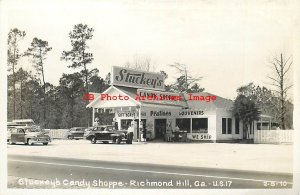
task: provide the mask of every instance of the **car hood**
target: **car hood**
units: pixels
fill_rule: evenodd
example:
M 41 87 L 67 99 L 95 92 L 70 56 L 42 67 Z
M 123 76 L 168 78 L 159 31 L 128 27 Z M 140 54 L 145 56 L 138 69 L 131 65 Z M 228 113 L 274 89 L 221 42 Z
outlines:
M 49 137 L 49 136 L 42 132 L 29 132 L 25 134 L 29 136 L 43 137 Z
M 86 131 L 68 131 L 71 133 L 84 133 Z

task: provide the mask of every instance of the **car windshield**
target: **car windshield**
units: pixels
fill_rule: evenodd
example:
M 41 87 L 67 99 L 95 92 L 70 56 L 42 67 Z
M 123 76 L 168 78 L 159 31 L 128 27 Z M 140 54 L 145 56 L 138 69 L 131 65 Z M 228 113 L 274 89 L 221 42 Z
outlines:
M 113 129 L 114 131 L 113 126 L 108 126 L 107 128 L 106 126 L 106 131 L 113 131 Z
M 39 130 L 37 129 L 27 129 L 26 132 L 39 132 Z

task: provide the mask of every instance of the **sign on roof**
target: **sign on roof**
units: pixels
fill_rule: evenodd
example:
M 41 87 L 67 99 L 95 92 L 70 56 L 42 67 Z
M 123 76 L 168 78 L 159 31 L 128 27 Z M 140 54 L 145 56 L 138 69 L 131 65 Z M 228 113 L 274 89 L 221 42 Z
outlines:
M 167 92 L 156 91 L 152 90 L 139 89 L 138 88 L 136 97 L 135 99 L 141 102 L 149 103 L 153 103 L 169 105 L 173 105 L 177 106 L 186 107 L 186 102 L 184 97 L 183 94 L 182 94 Z
M 122 67 L 113 66 L 112 73 L 112 77 L 111 79 L 112 85 L 118 86 L 122 86 L 135 88 L 152 89 L 159 90 L 163 90 L 164 92 L 164 75 L 159 73 L 155 73 L 144 71 L 136 70 L 128 68 Z

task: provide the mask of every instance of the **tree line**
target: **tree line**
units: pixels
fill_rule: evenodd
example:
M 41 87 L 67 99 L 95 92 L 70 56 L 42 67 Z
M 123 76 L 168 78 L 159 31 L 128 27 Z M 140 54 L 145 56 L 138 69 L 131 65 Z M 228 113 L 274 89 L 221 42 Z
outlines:
M 7 53 L 8 71 L 8 91 L 7 95 L 8 103 L 8 121 L 15 119 L 31 118 L 43 128 L 68 128 L 76 126 L 88 126 L 91 122 L 91 110 L 84 107 L 89 103 L 82 99 L 83 95 L 92 91 L 97 92 L 101 92 L 109 87 L 108 81 L 98 76 L 99 69 L 89 69 L 88 65 L 92 63 L 93 59 L 93 54 L 89 52 L 87 42 L 92 39 L 94 29 L 82 24 L 77 24 L 69 34 L 72 49 L 69 51 L 62 51 L 61 60 L 68 62 L 68 67 L 74 69 L 75 73 L 62 75 L 59 81 L 59 85 L 55 86 L 45 80 L 46 71 L 44 67 L 48 52 L 52 50 L 47 41 L 34 37 L 26 52 L 19 52 L 19 42 L 24 39 L 26 35 L 25 31 L 20 30 L 16 28 L 10 30 L 8 34 L 8 49 Z M 34 72 L 24 70 L 19 62 L 21 57 L 26 57 L 30 58 Z M 112 114 L 103 113 L 103 118 L 112 118 Z
M 8 49 L 7 53 L 8 73 L 8 85 L 7 100 L 8 120 L 30 118 L 32 119 L 43 128 L 68 128 L 76 126 L 88 126 L 92 124 L 91 109 L 87 109 L 86 106 L 89 102 L 82 99 L 84 95 L 90 92 L 101 93 L 110 86 L 110 72 L 104 79 L 98 76 L 99 70 L 96 68 L 90 70 L 89 65 L 94 61 L 93 53 L 89 51 L 88 42 L 93 38 L 94 29 L 85 24 L 76 24 L 69 33 L 69 37 L 71 45 L 71 50 L 63 50 L 61 56 L 61 60 L 66 62 L 68 67 L 76 71 L 71 74 L 63 74 L 59 81 L 59 85 L 55 86 L 45 80 L 45 75 L 50 74 L 45 71 L 45 63 L 48 53 L 51 52 L 52 48 L 47 41 L 35 37 L 26 51 L 20 53 L 19 44 L 26 36 L 26 32 L 15 28 L 9 31 L 7 41 Z M 150 63 L 149 59 L 133 63 L 125 62 L 124 67 L 134 66 L 138 69 L 145 69 Z M 22 57 L 28 57 L 31 61 L 34 71 L 28 71 L 24 70 L 19 62 Z M 113 114 L 109 114 L 107 110 L 105 113 L 98 113 L 103 123 L 107 123 L 113 118 Z M 182 91 L 182 87 L 183 83 L 175 83 L 165 87 L 170 91 Z M 197 85 L 192 87 L 193 92 L 204 90 Z M 168 75 L 163 71 L 161 71 L 167 79 Z
M 252 128 L 253 130 L 253 122 L 260 120 L 262 115 L 266 115 L 271 118 L 271 122 L 276 123 L 277 128 L 283 129 L 293 129 L 293 103 L 289 100 L 288 95 L 289 91 L 293 85 L 289 82 L 289 72 L 293 62 L 292 60 L 292 56 L 286 58 L 282 53 L 278 56 L 275 56 L 270 62 L 271 65 L 272 75 L 267 77 L 271 82 L 270 84 L 274 86 L 274 89 L 271 90 L 265 87 L 256 86 L 252 83 L 238 88 L 237 91 L 237 96 L 235 100 L 234 99 L 233 113 L 236 118 L 243 121 L 243 138 L 249 138 L 249 133 Z

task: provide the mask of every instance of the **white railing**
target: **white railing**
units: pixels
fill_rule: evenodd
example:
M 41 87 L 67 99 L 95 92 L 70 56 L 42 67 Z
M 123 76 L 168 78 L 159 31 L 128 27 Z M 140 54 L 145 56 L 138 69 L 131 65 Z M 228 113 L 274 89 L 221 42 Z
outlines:
M 266 144 L 270 143 L 274 144 L 289 143 L 293 143 L 293 131 L 295 130 L 255 130 L 254 133 L 254 143 L 266 143 Z
M 67 137 L 67 135 L 68 129 L 47 129 L 47 131 L 49 131 L 49 135 L 51 138 L 52 139 L 66 139 Z

